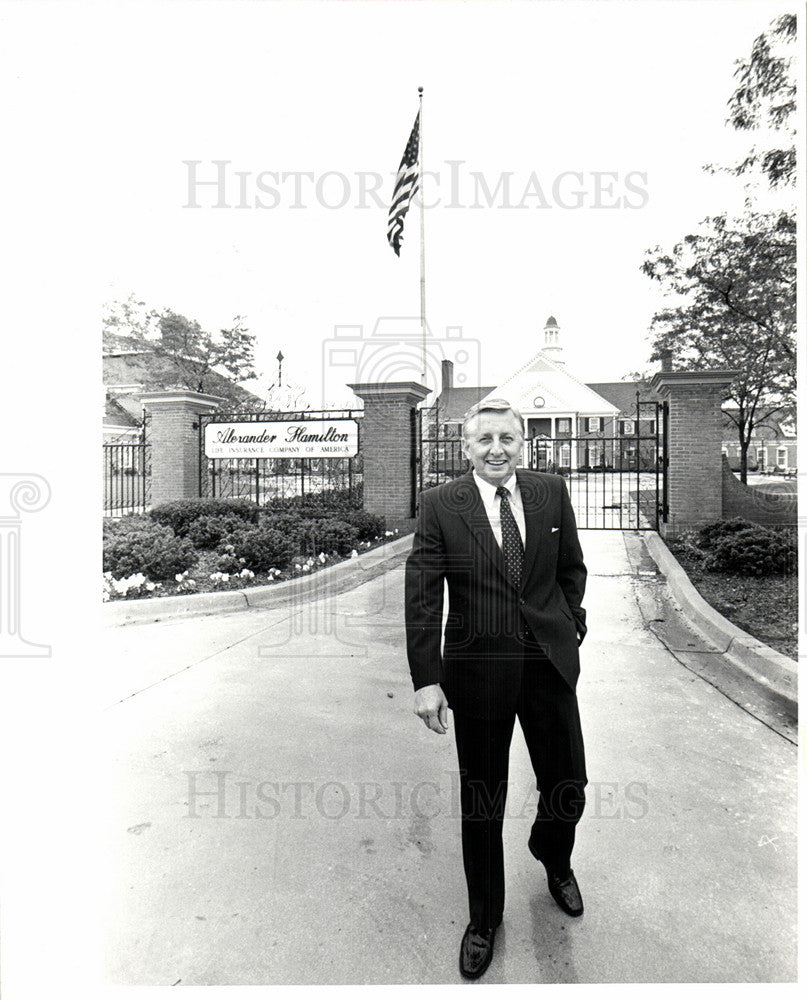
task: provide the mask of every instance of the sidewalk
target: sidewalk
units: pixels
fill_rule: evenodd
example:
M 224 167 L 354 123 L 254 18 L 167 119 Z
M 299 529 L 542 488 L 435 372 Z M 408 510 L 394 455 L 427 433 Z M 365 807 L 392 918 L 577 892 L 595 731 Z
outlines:
M 105 632 L 109 685 L 102 695 L 106 720 L 109 894 L 107 964 L 109 981 L 132 984 L 456 983 L 458 945 L 468 917 L 460 849 L 454 738 L 430 734 L 413 715 L 402 625 L 403 572 L 400 566 L 351 591 L 294 607 L 246 610 L 192 619 L 110 628 Z M 508 899 L 493 963 L 483 983 L 702 982 L 788 982 L 796 978 L 796 747 L 693 672 L 686 657 L 670 652 L 643 616 L 661 586 L 638 534 L 585 530 L 581 535 L 590 576 L 587 594 L 589 633 L 583 648 L 579 693 L 589 768 L 588 807 L 579 828 L 574 863 L 586 905 L 585 916 L 573 921 L 556 907 L 526 846 L 535 800 L 528 757 L 517 726 L 514 738 L 505 840 Z

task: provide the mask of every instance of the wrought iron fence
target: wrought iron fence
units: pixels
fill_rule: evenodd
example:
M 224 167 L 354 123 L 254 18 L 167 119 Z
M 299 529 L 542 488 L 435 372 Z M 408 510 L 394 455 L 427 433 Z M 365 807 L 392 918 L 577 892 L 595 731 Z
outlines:
M 646 437 L 635 435 L 612 438 L 536 438 L 527 442 L 526 466 L 531 469 L 558 474 L 565 478 L 579 528 L 610 529 L 658 529 L 661 507 L 659 495 L 659 479 L 662 469 L 662 459 L 656 436 Z
M 462 442 L 458 428 L 445 424 L 443 415 L 438 405 L 417 410 L 416 449 L 416 477 L 417 491 L 421 492 L 455 478 L 467 472 L 470 467 L 468 461 L 462 453 Z
M 602 529 L 658 529 L 667 512 L 666 473 L 667 407 L 654 401 L 642 401 L 637 398 L 636 415 L 630 433 L 607 437 L 603 435 L 549 437 L 537 436 L 525 442 L 523 466 L 533 470 L 558 474 L 565 478 L 579 527 Z M 459 426 L 447 421 L 436 405 L 418 411 L 416 429 L 416 484 L 419 492 L 457 477 L 468 470 L 469 464 L 463 455 Z
M 149 421 L 147 415 L 143 421 L 140 440 L 136 442 L 108 443 L 103 444 L 103 462 L 104 516 L 120 516 L 145 512 L 150 502 L 151 472 L 151 447 L 147 440 Z
M 314 495 L 333 490 L 344 491 L 357 500 L 361 497 L 363 478 L 363 462 L 361 450 L 361 410 L 278 412 L 268 411 L 217 413 L 202 416 L 199 422 L 200 472 L 199 497 L 233 497 L 250 499 L 261 505 L 275 499 L 296 496 Z M 338 420 L 353 419 L 358 422 L 359 445 L 357 455 L 350 458 L 302 458 L 294 457 L 272 458 L 208 458 L 205 453 L 205 428 L 211 424 L 237 422 Z

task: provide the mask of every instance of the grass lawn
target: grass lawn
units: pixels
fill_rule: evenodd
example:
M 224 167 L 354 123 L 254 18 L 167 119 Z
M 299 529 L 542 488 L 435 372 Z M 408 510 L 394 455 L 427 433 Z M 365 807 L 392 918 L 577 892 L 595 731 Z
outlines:
M 797 594 L 798 579 L 796 573 L 757 577 L 725 573 L 714 573 L 704 570 L 696 559 L 685 552 L 671 539 L 668 546 L 689 577 L 696 589 L 711 606 L 731 622 L 772 648 L 795 660 L 798 655 L 798 617 Z

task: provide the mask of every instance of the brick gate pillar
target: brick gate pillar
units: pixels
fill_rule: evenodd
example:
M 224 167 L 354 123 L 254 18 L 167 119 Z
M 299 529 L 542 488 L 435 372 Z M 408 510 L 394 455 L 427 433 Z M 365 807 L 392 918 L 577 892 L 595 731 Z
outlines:
M 722 454 L 723 424 L 721 408 L 726 389 L 738 373 L 730 370 L 662 371 L 654 375 L 650 385 L 669 402 L 668 449 L 668 494 L 669 514 L 667 523 L 660 526 L 663 537 L 672 537 L 696 526 L 720 519 L 723 515 L 722 504 Z
M 414 517 L 415 462 L 414 415 L 418 405 L 431 391 L 417 382 L 394 383 L 360 383 L 347 386 L 364 402 L 364 414 L 361 425 L 361 447 L 363 459 L 363 478 L 364 508 L 370 512 L 384 516 L 389 524 L 402 524 Z
M 199 415 L 216 411 L 224 398 L 187 390 L 169 390 L 147 393 L 140 398 L 151 417 L 149 440 L 151 451 L 151 506 L 179 499 L 199 497 L 200 454 Z

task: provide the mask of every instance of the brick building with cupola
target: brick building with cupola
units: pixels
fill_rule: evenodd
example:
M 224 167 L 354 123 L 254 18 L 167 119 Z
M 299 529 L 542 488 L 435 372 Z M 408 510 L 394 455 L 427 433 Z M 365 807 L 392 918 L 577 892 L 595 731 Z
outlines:
M 525 421 L 525 447 L 524 464 L 535 468 L 584 469 L 635 467 L 637 449 L 640 455 L 640 467 L 650 469 L 655 467 L 657 420 L 655 403 L 661 400 L 646 381 L 584 383 L 568 370 L 564 358 L 560 327 L 553 315 L 544 324 L 542 346 L 505 380 L 494 386 L 458 387 L 453 386 L 453 363 L 449 360 L 442 361 L 442 385 L 437 401 L 437 412 L 441 433 L 453 437 L 459 437 L 463 416 L 471 406 L 488 398 L 506 398 L 519 409 Z M 637 409 L 637 398 L 643 404 Z

